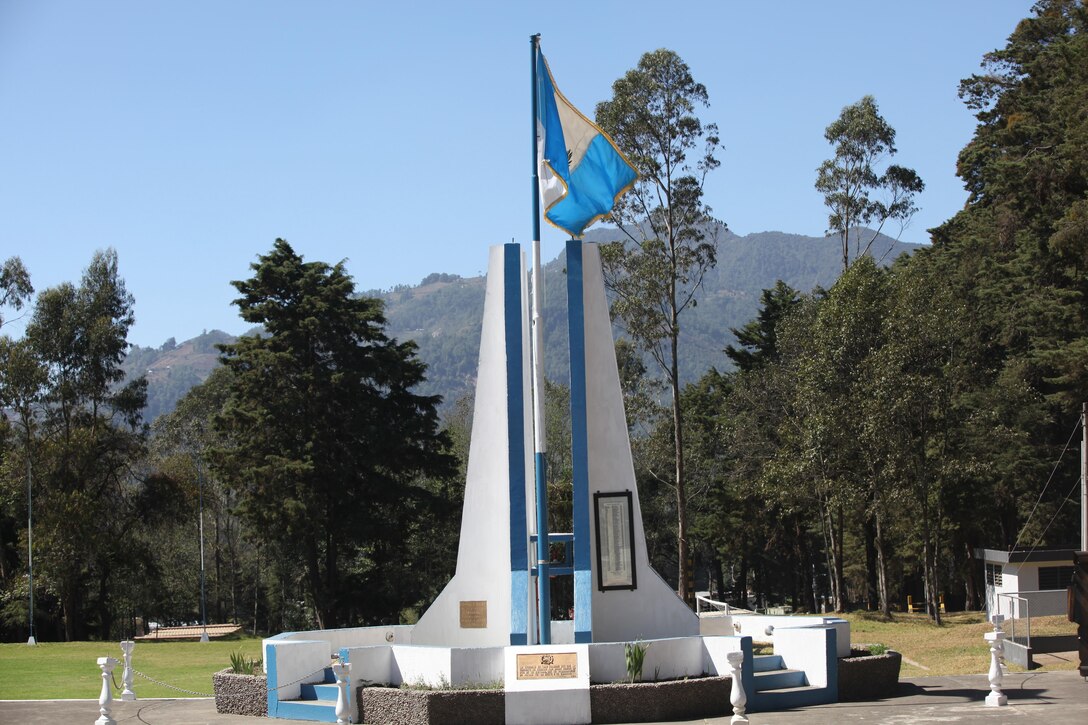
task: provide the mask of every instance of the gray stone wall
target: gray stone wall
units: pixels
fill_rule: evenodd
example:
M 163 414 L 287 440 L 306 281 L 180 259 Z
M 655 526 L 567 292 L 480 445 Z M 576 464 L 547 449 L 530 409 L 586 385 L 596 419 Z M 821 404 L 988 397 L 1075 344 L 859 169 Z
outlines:
M 236 674 L 228 668 L 213 674 L 213 685 L 217 712 L 223 713 L 263 717 L 267 715 L 267 692 L 266 677 L 260 676 Z
M 594 723 L 620 723 L 682 721 L 731 715 L 730 692 L 732 682 L 730 677 L 705 677 L 693 679 L 658 682 L 622 683 L 592 685 L 590 689 L 592 719 Z
M 657 682 L 603 684 L 590 686 L 591 710 L 594 723 L 627 723 L 690 720 L 731 715 L 732 707 L 729 701 L 731 682 L 730 677 L 704 677 L 692 679 Z M 457 723 L 472 723 L 476 725 L 502 725 L 505 717 L 505 703 L 503 690 L 419 690 L 378 687 L 360 687 L 357 692 L 361 721 L 374 725 L 451 725 Z
M 902 658 L 901 654 L 891 650 L 881 655 L 867 655 L 868 650 L 853 649 L 851 657 L 838 659 L 838 672 L 839 702 L 860 701 L 881 699 L 895 696 L 898 689 L 898 681 Z
M 505 717 L 505 700 L 503 690 L 418 690 L 376 687 L 362 687 L 357 691 L 361 722 L 384 725 L 441 725 L 459 723 L 472 723 L 476 725 L 503 725 Z

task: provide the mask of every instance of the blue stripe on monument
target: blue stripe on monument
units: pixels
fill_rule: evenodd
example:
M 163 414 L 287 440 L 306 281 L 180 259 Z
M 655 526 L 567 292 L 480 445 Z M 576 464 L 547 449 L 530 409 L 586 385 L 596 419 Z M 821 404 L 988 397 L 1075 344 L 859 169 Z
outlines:
M 504 312 L 507 392 L 510 537 L 511 594 L 510 632 L 511 644 L 525 644 L 528 627 L 528 540 L 526 523 L 525 440 L 524 421 L 522 299 L 521 268 L 521 249 L 519 244 L 504 244 Z
M 276 717 L 279 703 L 277 682 L 277 651 L 276 647 L 267 647 L 264 652 L 266 672 L 266 693 L 267 713 L 268 717 Z M 268 688 L 267 683 L 273 683 L 273 687 Z
M 566 247 L 568 320 L 568 336 L 570 355 L 570 400 L 572 441 L 571 446 L 573 490 L 574 565 L 575 643 L 592 642 L 592 587 L 590 513 L 588 470 L 588 459 L 584 295 L 582 260 L 582 243 L 577 240 L 569 240 Z

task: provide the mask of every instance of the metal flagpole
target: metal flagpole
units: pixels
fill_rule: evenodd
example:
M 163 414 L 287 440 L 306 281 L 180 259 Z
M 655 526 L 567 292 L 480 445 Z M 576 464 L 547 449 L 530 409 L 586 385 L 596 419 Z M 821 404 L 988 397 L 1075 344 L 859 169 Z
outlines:
M 1082 430 L 1081 489 L 1081 528 L 1080 551 L 1088 551 L 1088 402 L 1082 404 L 1081 424 Z
M 539 644 L 550 644 L 550 554 L 548 528 L 546 464 L 545 459 L 546 444 L 545 439 L 543 355 L 543 327 L 541 313 L 544 282 L 540 262 L 540 203 L 538 165 L 538 142 L 539 84 L 537 74 L 540 35 L 531 35 L 532 99 L 532 250 L 533 260 L 532 283 L 532 373 L 537 531 L 537 571 Z
M 197 469 L 199 488 L 199 511 L 200 563 L 201 612 L 202 625 L 203 629 L 199 642 L 205 643 L 209 641 L 207 630 L 205 575 L 204 536 L 203 501 L 203 493 L 204 481 L 202 465 L 198 458 L 197 465 Z
M 28 514 L 28 531 L 27 536 L 28 548 L 29 622 L 29 632 L 28 645 L 36 645 L 36 640 L 34 632 L 34 596 L 32 531 L 33 527 L 32 504 L 32 467 L 29 443 L 30 438 L 28 421 L 27 447 L 26 451 L 27 461 L 27 492 Z

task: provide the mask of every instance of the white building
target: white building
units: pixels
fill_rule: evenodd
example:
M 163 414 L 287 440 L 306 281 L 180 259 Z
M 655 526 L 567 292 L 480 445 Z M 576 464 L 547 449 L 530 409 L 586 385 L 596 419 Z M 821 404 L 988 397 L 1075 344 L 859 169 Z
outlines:
M 987 549 L 975 549 L 975 555 L 984 561 L 987 620 L 1000 613 L 1008 619 L 1067 614 L 1067 588 L 1073 575 L 1073 549 L 1006 551 Z

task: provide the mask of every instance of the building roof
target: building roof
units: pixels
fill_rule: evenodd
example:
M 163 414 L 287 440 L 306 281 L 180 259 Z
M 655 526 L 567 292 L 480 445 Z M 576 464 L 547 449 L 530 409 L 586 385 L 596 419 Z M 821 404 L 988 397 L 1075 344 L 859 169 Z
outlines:
M 1075 551 L 1073 548 L 1053 549 L 1038 549 L 1010 551 L 976 548 L 974 552 L 976 556 L 992 563 L 1048 562 L 1073 563 Z

